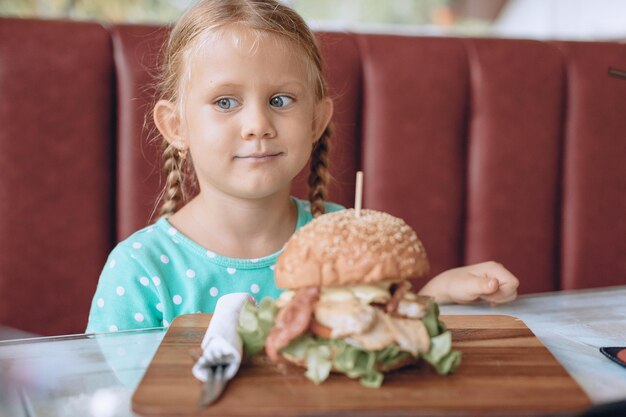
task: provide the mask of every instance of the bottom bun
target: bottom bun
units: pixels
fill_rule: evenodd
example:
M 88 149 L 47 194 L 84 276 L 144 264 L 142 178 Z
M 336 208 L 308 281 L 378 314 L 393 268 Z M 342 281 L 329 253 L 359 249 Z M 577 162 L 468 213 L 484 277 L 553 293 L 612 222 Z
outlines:
M 418 362 L 419 362 L 419 357 L 407 356 L 406 358 L 389 366 L 379 366 L 378 369 L 381 372 L 388 372 L 402 368 L 406 366 L 412 365 Z
M 389 366 L 377 366 L 378 371 L 385 373 L 405 367 L 419 362 L 419 357 L 408 356 L 405 358 Z M 290 363 L 299 367 L 306 368 L 306 363 L 301 359 L 295 357 L 284 352 L 281 352 L 281 356 Z M 334 365 L 330 372 L 340 373 L 344 373 L 336 369 L 335 369 Z

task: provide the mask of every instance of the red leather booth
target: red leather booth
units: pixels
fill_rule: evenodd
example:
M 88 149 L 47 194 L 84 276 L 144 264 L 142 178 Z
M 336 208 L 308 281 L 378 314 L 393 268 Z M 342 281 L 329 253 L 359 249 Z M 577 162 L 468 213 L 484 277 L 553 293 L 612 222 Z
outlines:
M 347 206 L 353 205 L 355 170 L 365 170 L 364 206 L 405 218 L 423 240 L 435 274 L 455 266 L 487 260 L 501 261 L 520 278 L 522 293 L 626 284 L 626 80 L 609 76 L 609 68 L 626 69 L 626 44 L 606 42 L 550 42 L 504 39 L 441 38 L 344 33 L 318 33 L 336 109 L 336 136 L 333 143 L 331 199 Z M 0 19 L 0 280 L 0 324 L 44 335 L 84 332 L 91 299 L 107 255 L 115 243 L 154 220 L 155 199 L 162 185 L 158 140 L 148 120 L 154 93 L 151 82 L 167 28 L 148 26 L 105 26 L 95 23 Z M 294 185 L 295 195 L 306 196 L 304 179 L 299 176 Z

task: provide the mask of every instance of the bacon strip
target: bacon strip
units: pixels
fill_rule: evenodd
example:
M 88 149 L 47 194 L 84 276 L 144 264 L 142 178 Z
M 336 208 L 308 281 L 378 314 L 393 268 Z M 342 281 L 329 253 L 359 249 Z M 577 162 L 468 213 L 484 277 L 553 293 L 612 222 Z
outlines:
M 265 350 L 269 358 L 275 362 L 279 362 L 280 358 L 279 354 L 280 350 L 288 346 L 290 342 L 303 334 L 308 330 L 314 309 L 313 305 L 319 299 L 320 291 L 319 287 L 311 287 L 298 290 L 289 303 L 282 309 L 277 314 L 274 325 L 266 341 Z
M 397 311 L 398 305 L 403 298 L 406 293 L 410 290 L 412 286 L 410 282 L 405 280 L 399 283 L 392 296 L 385 308 L 387 313 L 391 314 Z

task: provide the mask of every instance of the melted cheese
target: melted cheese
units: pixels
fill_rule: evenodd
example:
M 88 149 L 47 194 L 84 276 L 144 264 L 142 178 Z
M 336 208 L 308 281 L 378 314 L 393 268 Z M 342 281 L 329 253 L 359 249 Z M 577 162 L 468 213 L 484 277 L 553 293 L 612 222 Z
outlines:
M 385 303 L 390 299 L 390 293 L 384 286 L 374 285 L 366 285 L 358 284 L 339 287 L 322 287 L 321 300 L 341 302 L 349 301 L 356 299 L 364 305 L 368 305 L 374 301 Z
M 355 299 L 354 293 L 347 288 L 349 287 L 322 287 L 321 291 L 320 300 L 323 301 L 346 302 L 351 301 Z
M 321 290 L 320 300 L 326 301 L 343 302 L 349 302 L 355 299 L 365 305 L 368 305 L 375 301 L 384 304 L 391 298 L 389 291 L 392 281 L 384 281 L 373 284 L 359 284 L 336 287 L 322 287 Z M 277 306 L 281 308 L 288 304 L 295 294 L 295 290 L 285 290 L 276 301 Z M 410 292 L 405 295 L 405 298 L 411 298 Z
M 414 293 L 410 291 L 408 291 L 404 294 L 403 299 L 414 301 L 418 300 L 417 299 L 417 295 Z
M 278 298 L 276 299 L 275 303 L 278 308 L 284 308 L 293 298 L 295 294 L 295 291 L 291 290 L 287 290 L 282 292 Z
M 380 287 L 376 286 L 368 285 L 355 285 L 349 287 L 352 292 L 355 296 L 360 301 L 364 304 L 369 304 L 374 300 L 378 301 L 382 303 L 386 303 L 391 297 L 389 291 Z

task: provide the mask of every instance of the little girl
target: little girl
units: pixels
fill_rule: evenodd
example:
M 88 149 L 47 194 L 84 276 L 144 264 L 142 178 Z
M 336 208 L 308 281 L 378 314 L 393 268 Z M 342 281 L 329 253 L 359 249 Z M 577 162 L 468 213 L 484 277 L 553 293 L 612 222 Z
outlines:
M 281 249 L 292 233 L 318 215 L 344 208 L 325 201 L 328 179 L 327 162 L 333 105 L 322 77 L 321 56 L 310 30 L 298 14 L 274 0 L 203 0 L 188 10 L 171 31 L 163 63 L 162 94 L 154 109 L 154 121 L 164 140 L 165 169 L 168 173 L 160 220 L 119 243 L 111 253 L 101 275 L 92 303 L 87 332 L 102 332 L 136 328 L 168 326 L 177 315 L 199 312 L 212 313 L 219 296 L 233 292 L 248 292 L 258 299 L 268 296 L 275 298 L 282 292 L 274 285 L 273 268 Z M 433 278 L 420 292 L 435 297 L 438 302 L 469 302 L 482 299 L 495 304 L 514 300 L 518 280 L 501 265 L 490 262 L 447 271 Z M 290 197 L 291 182 L 310 158 L 309 202 Z M 185 190 L 186 173 L 200 192 L 187 202 Z

